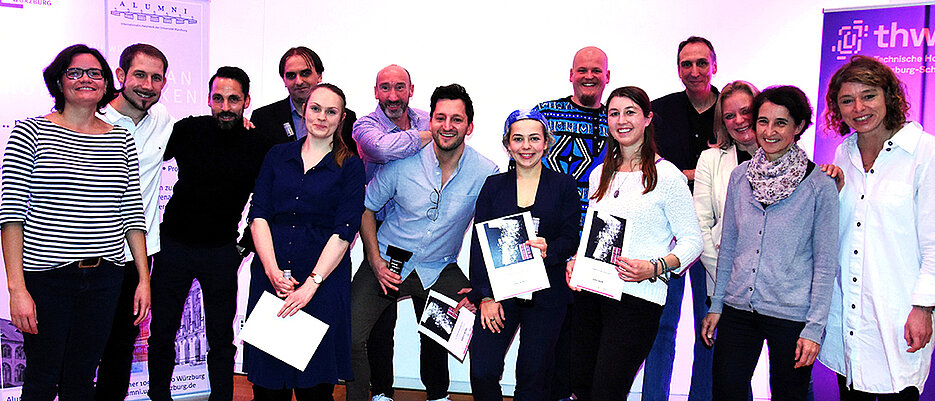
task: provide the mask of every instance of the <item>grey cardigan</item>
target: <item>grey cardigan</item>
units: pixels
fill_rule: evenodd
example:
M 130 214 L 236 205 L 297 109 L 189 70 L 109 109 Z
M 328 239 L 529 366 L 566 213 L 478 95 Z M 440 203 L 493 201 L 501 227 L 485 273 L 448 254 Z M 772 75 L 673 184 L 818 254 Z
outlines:
M 833 283 L 838 272 L 838 194 L 833 180 L 815 167 L 803 180 L 789 197 L 765 208 L 752 197 L 752 189 L 745 176 L 749 162 L 744 162 L 731 172 L 723 219 L 723 230 L 717 268 L 717 278 L 710 313 L 721 313 L 724 303 L 738 310 L 752 311 L 772 317 L 807 323 L 799 336 L 821 344 L 829 311 Z

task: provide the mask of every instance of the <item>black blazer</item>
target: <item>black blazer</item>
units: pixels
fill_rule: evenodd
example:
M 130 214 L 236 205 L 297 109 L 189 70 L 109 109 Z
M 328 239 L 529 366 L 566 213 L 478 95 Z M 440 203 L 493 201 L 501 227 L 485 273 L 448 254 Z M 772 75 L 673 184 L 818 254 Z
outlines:
M 576 252 L 579 240 L 580 203 L 576 183 L 571 176 L 551 170 L 543 166 L 534 203 L 531 212 L 533 217 L 539 218 L 538 236 L 547 239 L 547 255 L 544 261 L 551 288 L 534 292 L 533 299 L 535 305 L 545 307 L 559 307 L 571 303 L 572 297 L 571 292 L 565 280 L 566 260 Z M 477 198 L 474 219 L 475 223 L 518 213 L 516 176 L 515 169 L 488 177 Z M 483 297 L 493 297 L 490 284 L 475 228 L 471 246 L 470 265 L 470 278 L 472 290 L 468 298 L 478 306 Z
M 292 132 L 295 133 L 295 128 L 292 118 L 290 104 L 291 100 L 288 96 L 287 98 L 259 108 L 254 111 L 250 119 L 262 135 L 266 135 L 276 143 L 283 143 L 296 140 L 295 136 L 289 136 L 283 126 L 284 123 L 288 123 L 292 128 Z M 352 127 L 356 120 L 356 113 L 349 109 L 345 109 L 346 114 L 344 124 L 342 128 L 342 138 L 353 154 L 358 155 L 356 143 L 352 137 Z

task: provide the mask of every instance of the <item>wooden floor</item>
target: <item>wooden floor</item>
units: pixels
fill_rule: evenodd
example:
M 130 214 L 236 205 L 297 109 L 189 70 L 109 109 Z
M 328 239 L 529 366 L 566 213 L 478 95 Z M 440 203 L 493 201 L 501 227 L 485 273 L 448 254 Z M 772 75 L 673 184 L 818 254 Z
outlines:
M 233 401 L 250 401 L 253 399 L 252 394 L 252 387 L 244 375 L 234 375 L 234 396 Z M 426 400 L 426 394 L 422 391 L 401 390 L 397 389 L 395 392 L 394 401 L 422 401 Z M 346 400 L 345 389 L 343 385 L 339 385 L 335 387 L 334 397 L 336 401 L 341 401 Z M 472 395 L 457 394 L 452 394 L 450 397 L 452 401 L 473 401 Z M 512 398 L 505 398 L 505 400 L 512 400 Z

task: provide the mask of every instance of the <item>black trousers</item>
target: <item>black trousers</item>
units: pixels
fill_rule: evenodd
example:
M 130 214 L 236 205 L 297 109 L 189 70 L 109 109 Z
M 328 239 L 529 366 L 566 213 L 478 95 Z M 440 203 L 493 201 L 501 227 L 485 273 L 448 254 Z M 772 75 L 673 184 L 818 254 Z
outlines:
M 98 367 L 95 396 L 94 401 L 117 401 L 125 399 L 128 389 L 131 374 L 134 346 L 140 331 L 139 327 L 134 324 L 136 317 L 133 313 L 133 306 L 136 289 L 139 282 L 139 275 L 133 262 L 124 264 L 124 275 L 123 282 L 117 302 L 113 324 Z
M 292 401 L 294 392 L 296 401 L 334 401 L 333 393 L 334 389 L 334 384 L 328 383 L 322 383 L 311 388 L 279 389 L 271 389 L 255 385 L 252 386 L 254 395 L 254 401 Z
M 26 361 L 21 401 L 51 401 L 58 395 L 60 401 L 85 401 L 93 398 L 93 377 L 110 329 L 123 276 L 121 268 L 110 262 L 104 261 L 96 268 L 79 268 L 76 262 L 53 270 L 24 272 L 26 288 L 35 303 L 38 334 L 23 333 L 24 349 Z
M 511 298 L 500 303 L 504 313 L 504 326 L 498 334 L 481 327 L 481 320 L 476 318 L 470 346 L 470 376 L 472 393 L 475 401 L 503 400 L 502 391 L 499 383 L 504 370 L 504 359 L 518 329 L 520 329 L 519 350 L 516 366 L 516 386 L 513 399 L 517 401 L 548 400 L 549 390 L 547 369 L 552 363 L 555 345 L 565 316 L 566 307 L 547 308 L 531 305 Z
M 652 347 L 664 306 L 624 294 L 620 301 L 583 291 L 575 296 L 576 307 L 573 325 L 572 390 L 580 401 L 606 401 L 625 400 L 639 369 Z
M 796 345 L 805 323 L 766 316 L 758 313 L 740 310 L 725 305 L 717 326 L 717 336 L 714 347 L 713 374 L 713 399 L 720 401 L 746 401 L 752 378 L 763 345 L 763 341 L 767 341 L 770 366 L 770 385 L 773 401 L 793 400 L 806 401 L 811 375 L 812 365 L 794 369 Z
M 242 259 L 235 249 L 234 242 L 217 247 L 209 248 L 189 246 L 163 235 L 161 239 L 162 250 L 155 257 L 152 275 L 152 315 L 150 330 L 148 361 L 150 386 L 148 394 L 153 401 L 170 401 L 170 380 L 176 361 L 175 339 L 180 326 L 185 301 L 194 279 L 198 280 L 202 290 L 205 329 L 209 350 L 207 357 L 209 380 L 211 388 L 210 401 L 230 401 L 233 397 L 233 373 L 235 348 L 233 344 L 233 322 L 236 311 L 236 298 L 237 288 L 236 275 Z
M 394 381 L 393 359 L 394 351 L 394 335 L 397 319 L 397 309 L 394 305 L 384 311 L 374 326 L 366 343 L 367 355 L 371 370 L 370 381 L 371 391 L 373 395 L 383 394 L 391 399 L 395 393 L 393 387 Z
M 916 401 L 920 400 L 920 391 L 918 388 L 911 386 L 904 389 L 898 393 L 886 394 L 867 393 L 851 389 L 846 386 L 847 381 L 845 376 L 837 375 L 839 392 L 840 396 L 840 401 Z

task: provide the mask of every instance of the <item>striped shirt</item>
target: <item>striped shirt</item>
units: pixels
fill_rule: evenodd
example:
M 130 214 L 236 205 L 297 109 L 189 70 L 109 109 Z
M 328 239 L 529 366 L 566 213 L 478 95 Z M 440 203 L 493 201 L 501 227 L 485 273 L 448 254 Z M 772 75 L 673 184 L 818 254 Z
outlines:
M 119 126 L 104 134 L 87 134 L 65 129 L 40 116 L 19 122 L 12 131 L 4 154 L 0 200 L 0 224 L 20 222 L 24 225 L 23 267 L 25 271 L 49 270 L 85 258 L 101 256 L 115 263 L 123 263 L 125 234 L 130 229 L 146 231 L 140 188 L 138 158 L 132 135 Z

